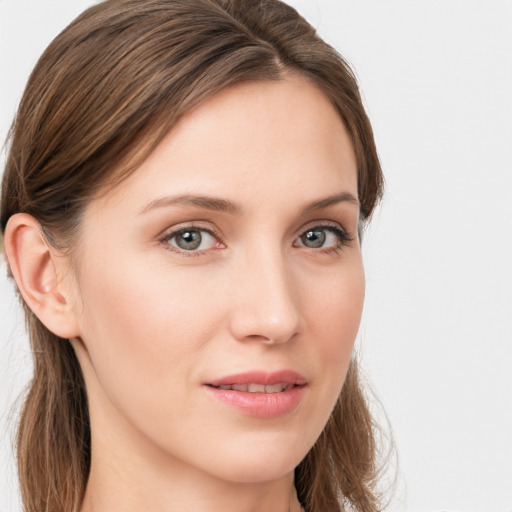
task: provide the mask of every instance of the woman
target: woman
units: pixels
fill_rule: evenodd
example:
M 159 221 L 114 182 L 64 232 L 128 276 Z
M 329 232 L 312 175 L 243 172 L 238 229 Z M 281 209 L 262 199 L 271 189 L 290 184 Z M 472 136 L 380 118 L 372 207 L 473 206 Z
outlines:
M 195 0 L 108 0 L 86 11 L 55 39 L 40 59 L 30 79 L 12 129 L 11 145 L 3 181 L 1 223 L 7 260 L 25 306 L 34 356 L 34 375 L 21 418 L 18 440 L 20 482 L 26 511 L 181 510 L 208 511 L 289 511 L 380 510 L 374 486 L 377 470 L 373 425 L 359 385 L 356 364 L 350 357 L 363 306 L 364 280 L 359 237 L 381 194 L 382 178 L 371 129 L 353 76 L 346 64 L 293 9 L 277 1 Z

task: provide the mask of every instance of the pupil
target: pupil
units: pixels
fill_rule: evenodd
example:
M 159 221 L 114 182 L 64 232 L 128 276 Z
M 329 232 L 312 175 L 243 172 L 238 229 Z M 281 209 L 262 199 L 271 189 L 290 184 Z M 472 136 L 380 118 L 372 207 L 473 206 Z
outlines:
M 302 240 L 304 244 L 309 247 L 316 248 L 322 247 L 324 245 L 326 237 L 325 232 L 317 230 L 313 231 L 309 231 L 303 235 Z
M 199 247 L 202 239 L 201 235 L 199 231 L 184 231 L 176 236 L 176 242 L 178 246 L 182 249 L 187 250 L 193 250 Z

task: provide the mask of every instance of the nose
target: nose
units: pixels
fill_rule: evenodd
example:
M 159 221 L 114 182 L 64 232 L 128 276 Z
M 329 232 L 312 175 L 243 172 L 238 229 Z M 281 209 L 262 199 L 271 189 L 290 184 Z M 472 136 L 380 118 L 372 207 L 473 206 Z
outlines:
M 230 327 L 233 337 L 240 341 L 255 341 L 270 345 L 274 345 L 286 343 L 298 333 L 300 321 L 299 306 L 299 299 L 296 283 L 291 270 L 284 260 L 280 250 L 273 251 L 260 249 L 245 256 L 243 263 L 238 267 L 235 280 L 235 291 L 232 298 L 232 306 L 230 318 Z

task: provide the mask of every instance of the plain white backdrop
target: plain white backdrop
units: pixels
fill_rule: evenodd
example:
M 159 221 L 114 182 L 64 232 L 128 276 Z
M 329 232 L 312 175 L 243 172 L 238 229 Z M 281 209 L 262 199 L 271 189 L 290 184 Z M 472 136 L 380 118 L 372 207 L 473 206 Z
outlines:
M 364 368 L 383 404 L 393 428 L 399 459 L 396 493 L 390 512 L 431 512 L 439 509 L 466 512 L 512 512 L 512 0 L 290 0 L 334 47 L 354 66 L 373 125 L 387 183 L 385 200 L 364 240 L 367 286 L 366 304 L 359 339 Z M 44 48 L 62 28 L 93 1 L 85 0 L 0 0 L 0 139 L 4 139 L 30 71 Z M 23 320 L 2 261 L 0 271 L 0 512 L 20 512 L 11 447 L 9 410 L 30 376 L 30 351 L 23 330 Z

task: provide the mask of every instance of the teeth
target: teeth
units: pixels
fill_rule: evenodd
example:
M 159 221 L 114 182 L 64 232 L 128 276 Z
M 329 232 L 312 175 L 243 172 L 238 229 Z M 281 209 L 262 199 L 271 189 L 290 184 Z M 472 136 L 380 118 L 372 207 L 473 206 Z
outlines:
M 265 390 L 265 385 L 259 384 L 249 384 L 248 387 L 247 391 L 251 393 L 263 393 L 267 390 Z
M 265 386 L 265 392 L 268 393 L 273 393 L 282 392 L 286 386 L 285 384 L 279 383 L 278 384 L 270 385 Z
M 243 384 L 223 385 L 215 386 L 219 389 L 224 390 L 233 390 L 242 392 L 259 393 L 268 393 L 268 394 L 281 392 L 286 391 L 292 388 L 293 384 L 278 383 L 271 385 L 267 385 L 251 383 L 252 384 Z

